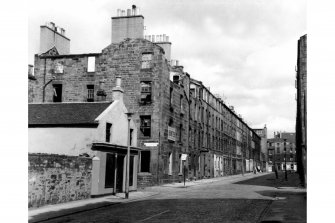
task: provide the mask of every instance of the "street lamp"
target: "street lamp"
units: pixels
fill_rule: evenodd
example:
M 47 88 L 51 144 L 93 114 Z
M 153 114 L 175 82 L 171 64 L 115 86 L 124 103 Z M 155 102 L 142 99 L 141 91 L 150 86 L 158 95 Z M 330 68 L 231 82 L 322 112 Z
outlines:
M 128 125 L 127 132 L 128 130 L 127 146 L 127 150 L 126 167 L 126 174 L 125 197 L 127 200 L 129 197 L 129 173 L 130 157 L 130 127 L 130 123 L 131 117 L 133 113 L 127 112 L 129 113 L 125 113 L 127 116 L 128 121 Z
M 285 179 L 287 182 L 287 171 L 286 158 L 286 139 L 284 139 L 284 146 L 285 158 L 284 162 L 285 160 Z

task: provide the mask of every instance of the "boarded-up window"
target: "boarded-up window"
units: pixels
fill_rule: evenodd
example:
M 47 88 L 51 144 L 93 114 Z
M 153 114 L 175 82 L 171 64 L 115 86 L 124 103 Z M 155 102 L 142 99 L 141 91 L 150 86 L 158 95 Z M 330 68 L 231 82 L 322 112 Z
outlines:
M 95 57 L 88 57 L 87 70 L 87 72 L 95 72 Z

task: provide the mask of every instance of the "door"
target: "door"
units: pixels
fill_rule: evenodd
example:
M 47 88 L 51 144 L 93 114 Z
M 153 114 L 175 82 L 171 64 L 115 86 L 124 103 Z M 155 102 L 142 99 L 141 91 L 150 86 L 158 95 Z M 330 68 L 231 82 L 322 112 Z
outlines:
M 119 192 L 123 192 L 123 183 L 124 167 L 124 160 L 125 156 L 123 155 L 118 154 L 117 159 L 117 166 L 116 183 L 116 190 L 117 194 Z

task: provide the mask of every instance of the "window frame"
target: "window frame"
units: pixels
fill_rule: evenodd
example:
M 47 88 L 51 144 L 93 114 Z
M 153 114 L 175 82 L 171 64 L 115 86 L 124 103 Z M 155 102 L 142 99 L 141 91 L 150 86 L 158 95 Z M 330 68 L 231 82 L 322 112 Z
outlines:
M 151 125 L 152 121 L 151 119 L 151 115 L 141 115 L 140 118 L 140 125 L 141 137 L 146 138 L 151 138 Z M 144 126 L 145 120 L 149 120 L 149 126 Z M 146 130 L 147 131 L 149 131 L 149 135 L 145 135 Z

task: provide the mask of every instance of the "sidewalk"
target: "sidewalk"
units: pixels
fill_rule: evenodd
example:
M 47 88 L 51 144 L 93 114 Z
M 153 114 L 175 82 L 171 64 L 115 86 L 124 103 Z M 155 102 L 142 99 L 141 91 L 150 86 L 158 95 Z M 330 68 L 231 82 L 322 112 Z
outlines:
M 186 188 L 195 186 L 203 184 L 211 183 L 224 180 L 226 184 L 227 183 L 232 183 L 237 181 L 250 179 L 256 177 L 263 176 L 269 173 L 259 173 L 255 174 L 251 173 L 247 173 L 242 176 L 241 174 L 221 177 L 211 178 L 185 182 L 185 187 L 184 186 L 184 182 L 180 183 L 163 184 L 163 185 L 149 187 L 136 191 L 129 193 L 129 199 L 125 199 L 125 193 L 119 193 L 114 196 L 113 195 L 97 198 L 93 198 L 52 205 L 49 205 L 34 209 L 28 209 L 28 218 L 29 222 L 38 222 L 56 218 L 73 214 L 101 208 L 122 203 L 127 203 L 148 198 L 159 194 L 164 188 Z
M 133 191 L 129 193 L 129 199 L 125 199 L 125 193 L 119 193 L 114 196 L 112 195 L 99 198 L 93 198 L 57 204 L 44 206 L 39 208 L 33 209 L 28 210 L 28 218 L 29 222 L 38 222 L 59 217 L 61 216 L 65 216 L 86 211 L 105 207 L 122 203 L 126 203 L 144 199 L 159 194 L 156 192 Z

